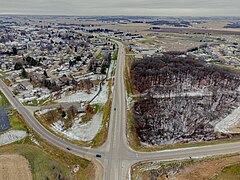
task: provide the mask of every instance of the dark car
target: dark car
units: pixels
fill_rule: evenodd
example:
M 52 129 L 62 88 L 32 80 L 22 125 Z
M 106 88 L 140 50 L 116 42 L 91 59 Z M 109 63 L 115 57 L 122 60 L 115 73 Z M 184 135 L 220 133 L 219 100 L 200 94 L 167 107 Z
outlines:
M 114 108 L 114 111 L 116 111 L 116 108 Z
M 68 146 L 66 149 L 70 151 L 71 150 Z
M 103 157 L 99 154 L 96 154 L 97 159 L 98 158 L 99 158 Z

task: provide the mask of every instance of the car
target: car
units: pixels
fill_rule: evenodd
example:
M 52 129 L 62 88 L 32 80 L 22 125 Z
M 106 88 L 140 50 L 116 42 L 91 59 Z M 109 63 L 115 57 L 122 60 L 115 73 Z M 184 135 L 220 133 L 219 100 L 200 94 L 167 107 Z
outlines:
M 14 98 L 17 96 L 13 95 Z
M 96 154 L 97 159 L 98 158 L 99 158 L 103 157 L 99 154 Z
M 114 108 L 114 111 L 116 111 L 116 108 Z
M 66 149 L 70 151 L 71 150 L 68 146 Z

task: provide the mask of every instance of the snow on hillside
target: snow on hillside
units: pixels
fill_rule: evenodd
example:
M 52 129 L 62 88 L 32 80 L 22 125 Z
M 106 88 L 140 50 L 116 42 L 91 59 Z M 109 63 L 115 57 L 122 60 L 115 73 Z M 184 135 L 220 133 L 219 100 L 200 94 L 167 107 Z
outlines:
M 71 95 L 65 96 L 58 100 L 55 101 L 59 102 L 76 102 L 89 101 L 97 94 L 98 90 L 96 91 L 94 91 L 92 90 L 89 95 L 86 91 L 81 91 Z M 108 87 L 106 82 L 102 87 L 102 91 L 101 92 L 96 98 L 93 102 L 95 104 L 105 104 L 107 100 L 108 96 Z
M 239 107 L 236 109 L 229 115 L 225 118 L 215 125 L 215 131 L 219 132 L 228 133 L 229 133 L 229 129 L 234 127 L 234 126 L 240 122 L 240 107 Z
M 95 137 L 101 128 L 102 126 L 102 121 L 103 115 L 102 113 L 100 114 L 101 113 L 94 115 L 91 121 L 87 123 L 81 123 L 81 119 L 76 120 L 71 128 L 67 129 L 68 130 L 63 130 L 63 125 L 62 121 L 57 121 L 57 122 L 53 124 L 51 128 L 55 131 L 56 131 L 64 135 L 69 139 L 73 140 L 90 141 Z

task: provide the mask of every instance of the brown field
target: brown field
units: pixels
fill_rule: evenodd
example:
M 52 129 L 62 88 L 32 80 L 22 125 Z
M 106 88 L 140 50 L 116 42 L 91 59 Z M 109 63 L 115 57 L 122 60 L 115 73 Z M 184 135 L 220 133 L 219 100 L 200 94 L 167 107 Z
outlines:
M 201 45 L 206 44 L 205 42 L 195 42 L 187 39 L 183 40 L 178 37 L 167 37 L 165 38 L 161 38 L 160 40 L 162 48 L 166 50 L 164 51 L 183 51 L 183 52 L 195 47 L 197 47 Z M 210 44 L 209 42 L 208 44 Z
M 240 31 L 223 30 L 204 29 L 200 29 L 184 28 L 159 28 L 161 29 L 156 29 L 152 31 L 155 32 L 162 32 L 177 33 L 184 34 L 188 33 L 195 34 L 214 34 L 231 35 L 240 35 Z
M 209 160 L 204 161 L 198 164 L 192 165 L 189 166 L 184 169 L 175 175 L 175 178 L 181 180 L 200 179 L 210 179 L 212 178 L 220 172 L 221 172 L 222 168 L 228 165 L 235 164 L 240 162 L 240 156 L 234 156 L 232 157 L 214 160 L 211 161 Z
M 208 21 L 204 23 L 198 24 L 193 24 L 193 26 L 191 27 L 198 29 L 204 28 L 205 29 L 211 29 L 220 30 L 235 31 L 240 31 L 240 29 L 238 28 L 225 28 L 223 27 L 230 23 L 232 22 L 227 20 L 226 21 L 222 21 L 220 20 L 218 21 Z
M 110 24 L 101 26 L 103 27 L 101 28 L 106 28 L 114 30 L 115 29 L 120 30 L 118 31 L 128 32 L 135 33 L 146 32 L 146 30 L 148 30 L 151 26 L 152 25 L 144 24 L 138 24 L 133 23 L 131 24 L 116 24 L 112 25 Z
M 7 179 L 14 180 L 31 180 L 32 178 L 32 176 L 29 163 L 23 156 L 17 155 L 0 155 L 0 179 L 4 179 L 9 180 Z
M 232 171 L 224 172 L 223 169 L 232 165 L 238 165 L 240 162 L 240 156 L 238 155 L 232 155 L 234 156 L 230 156 L 222 157 L 220 156 L 211 158 L 203 159 L 196 159 L 192 160 L 192 163 L 189 159 L 188 162 L 175 162 L 178 166 L 178 168 L 174 168 L 174 163 L 171 166 L 170 164 L 169 169 L 166 168 L 161 174 L 161 170 L 159 175 L 157 169 L 149 170 L 143 170 L 146 169 L 150 169 L 151 165 L 150 165 L 146 163 L 146 165 L 142 164 L 132 167 L 132 175 L 133 179 L 150 180 L 154 179 L 155 180 L 191 180 L 208 180 L 212 179 L 217 180 L 225 180 L 227 175 L 229 180 L 238 180 L 239 174 L 239 170 L 238 166 L 234 167 L 236 172 Z M 169 165 L 166 164 L 161 166 L 163 169 Z M 184 166 L 180 167 L 179 165 L 182 164 Z

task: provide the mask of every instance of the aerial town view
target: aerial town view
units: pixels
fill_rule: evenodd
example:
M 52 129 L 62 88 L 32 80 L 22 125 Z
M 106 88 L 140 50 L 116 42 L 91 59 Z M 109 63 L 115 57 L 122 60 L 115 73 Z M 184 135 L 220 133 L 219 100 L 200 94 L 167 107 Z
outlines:
M 46 0 L 32 1 L 0 0 L 0 180 L 161 180 L 240 180 L 240 174 L 240 3 L 236 0 L 225 1 L 205 0 L 193 2 L 189 0 L 166 1 L 144 0 L 122 0 L 118 2 L 93 0 L 88 2 L 81 0 L 58 1 Z

